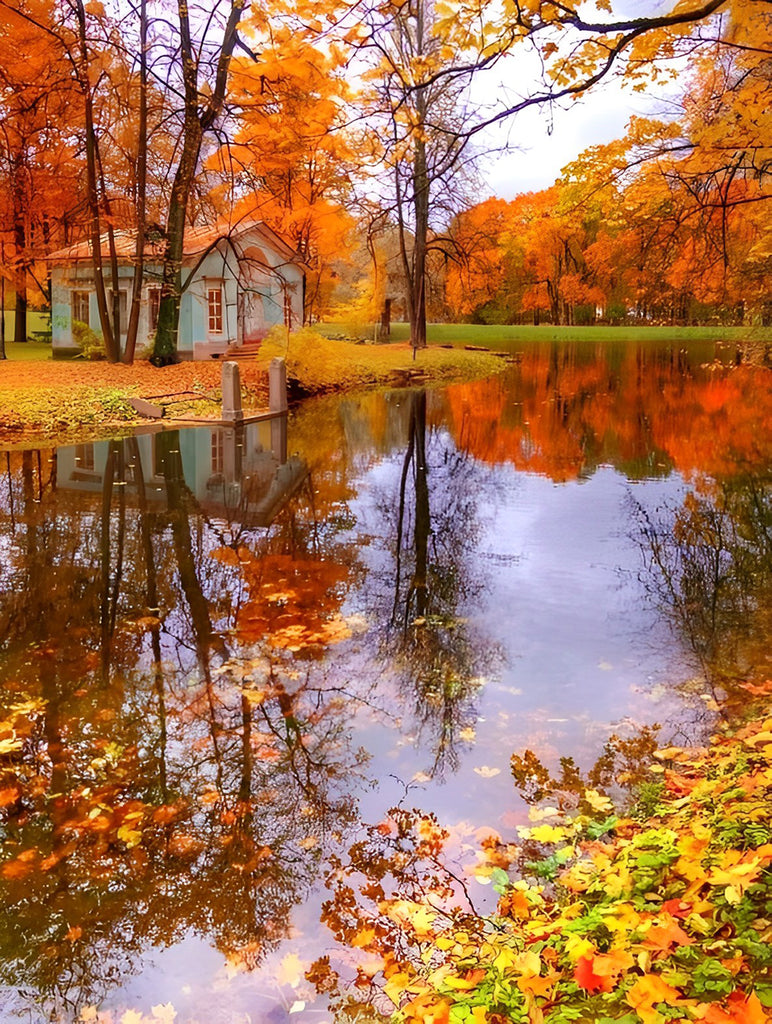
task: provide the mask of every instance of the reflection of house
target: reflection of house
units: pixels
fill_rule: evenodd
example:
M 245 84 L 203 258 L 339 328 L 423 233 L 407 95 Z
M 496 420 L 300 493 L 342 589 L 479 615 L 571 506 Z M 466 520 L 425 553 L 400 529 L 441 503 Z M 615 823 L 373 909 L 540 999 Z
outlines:
M 122 465 L 128 500 L 141 491 L 148 506 L 164 506 L 168 503 L 170 486 L 185 485 L 202 511 L 210 517 L 248 528 L 266 527 L 307 478 L 306 465 L 298 457 L 286 458 L 286 415 L 260 422 L 232 427 L 200 428 L 141 435 L 135 438 L 140 464 L 136 465 L 127 449 Z M 57 479 L 59 488 L 89 493 L 102 493 L 111 442 L 105 441 L 60 448 L 57 453 Z
M 274 324 L 301 325 L 303 317 L 304 265 L 288 243 L 261 221 L 250 220 L 233 227 L 220 225 L 188 231 L 185 240 L 178 350 L 182 358 L 206 358 L 222 354 L 230 347 L 260 340 Z M 90 244 L 85 241 L 54 253 L 47 259 L 51 268 L 52 336 L 54 357 L 71 354 L 78 350 L 73 338 L 72 321 L 79 321 L 99 332 L 99 319 Z M 138 340 L 140 348 L 152 342 L 159 315 L 162 241 L 148 241 L 145 253 L 145 268 Z M 125 340 L 131 296 L 136 232 L 116 231 L 115 242 L 118 258 L 118 285 L 122 348 Z M 102 237 L 104 271 L 109 274 L 110 258 L 107 236 Z M 108 278 L 108 303 L 112 303 L 112 292 Z

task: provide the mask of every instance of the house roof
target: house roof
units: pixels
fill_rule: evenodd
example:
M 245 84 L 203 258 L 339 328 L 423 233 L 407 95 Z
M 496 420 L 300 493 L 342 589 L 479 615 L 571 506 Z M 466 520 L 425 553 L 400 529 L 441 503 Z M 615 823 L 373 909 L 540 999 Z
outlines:
M 285 239 L 260 219 L 253 217 L 245 217 L 236 222 L 221 220 L 214 224 L 197 226 L 186 230 L 183 251 L 183 260 L 187 262 L 197 260 L 208 251 L 215 248 L 219 242 L 227 240 L 235 245 L 249 234 L 257 234 L 287 260 L 307 270 L 299 255 Z M 53 264 L 64 265 L 92 259 L 90 240 L 83 240 L 70 246 L 62 248 L 48 255 L 47 261 Z M 113 232 L 116 254 L 120 262 L 133 261 L 135 257 L 137 229 L 118 229 Z M 162 258 L 164 241 L 149 241 L 145 242 L 144 257 L 146 261 Z M 106 233 L 100 236 L 101 258 L 106 261 L 111 258 L 109 237 Z M 237 256 L 241 255 L 237 248 Z

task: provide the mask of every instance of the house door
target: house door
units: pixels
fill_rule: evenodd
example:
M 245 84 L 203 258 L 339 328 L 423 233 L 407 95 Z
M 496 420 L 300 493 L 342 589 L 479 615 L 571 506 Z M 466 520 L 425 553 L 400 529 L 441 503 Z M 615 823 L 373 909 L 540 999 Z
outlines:
M 262 297 L 258 292 L 241 289 L 238 296 L 237 321 L 237 330 L 238 344 L 243 345 L 259 341 L 265 336 L 265 323 Z

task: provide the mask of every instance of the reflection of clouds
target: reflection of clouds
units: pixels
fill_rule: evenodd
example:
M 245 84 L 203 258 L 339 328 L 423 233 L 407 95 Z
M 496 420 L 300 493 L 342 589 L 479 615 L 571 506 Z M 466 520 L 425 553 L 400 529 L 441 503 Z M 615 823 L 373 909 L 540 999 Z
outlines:
M 253 629 L 247 643 L 259 653 L 248 668 L 264 685 L 258 701 L 254 678 L 245 689 L 222 662 L 226 650 L 220 632 L 228 627 L 227 647 L 239 650 L 238 611 L 247 598 L 241 579 L 251 558 L 215 558 L 243 523 L 209 519 L 188 487 L 178 445 L 169 436 L 160 447 L 165 485 L 163 500 L 145 501 L 138 462 L 118 444 L 109 446 L 104 494 L 45 492 L 43 503 L 20 502 L 14 513 L 24 516 L 15 538 L 14 569 L 23 583 L 2 595 L 0 614 L 12 616 L 2 643 L 19 646 L 26 667 L 19 676 L 6 658 L 6 700 L 13 703 L 17 691 L 43 694 L 45 712 L 30 724 L 31 736 L 12 773 L 22 795 L 2 812 L 16 839 L 1 852 L 0 887 L 16 928 L 0 945 L 0 970 L 12 984 L 22 977 L 27 990 L 65 1020 L 143 968 L 148 949 L 200 934 L 241 967 L 253 968 L 290 933 L 292 908 L 307 897 L 318 876 L 320 861 L 355 819 L 355 789 L 366 755 L 351 746 L 350 711 L 356 694 L 327 683 L 321 664 L 272 654 L 264 630 Z M 292 514 L 251 539 L 264 556 L 291 537 L 299 564 L 304 536 L 319 549 L 320 537 L 306 493 L 299 493 Z M 28 616 L 36 622 L 47 645 L 45 658 L 28 657 Z M 127 503 L 109 471 L 129 467 L 137 496 Z M 343 598 L 347 571 L 343 567 L 321 586 L 335 591 L 334 606 Z M 336 632 L 312 630 L 317 648 L 349 633 L 335 620 Z M 92 893 L 87 907 L 61 900 L 56 893 Z M 120 492 L 120 515 L 106 522 L 95 509 L 116 509 Z M 105 634 L 105 592 L 115 625 Z M 13 618 L 16 593 L 25 616 Z M 33 536 L 33 559 L 24 547 Z M 37 571 L 55 563 L 55 574 Z M 276 576 L 288 575 L 281 561 Z

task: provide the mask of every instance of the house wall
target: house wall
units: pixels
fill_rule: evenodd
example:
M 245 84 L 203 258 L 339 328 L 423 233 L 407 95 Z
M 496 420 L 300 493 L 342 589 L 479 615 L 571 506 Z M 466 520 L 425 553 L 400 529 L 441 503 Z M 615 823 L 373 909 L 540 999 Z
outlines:
M 54 358 L 75 354 L 79 351 L 72 334 L 72 295 L 75 290 L 89 291 L 89 317 L 88 324 L 96 333 L 101 334 L 93 271 L 89 263 L 84 262 L 69 267 L 55 266 L 51 267 L 51 311 L 52 345 Z M 160 286 L 161 267 L 152 265 L 145 268 L 146 282 L 144 286 L 141 306 L 137 349 L 141 350 L 152 342 L 153 331 L 150 325 L 150 312 L 147 298 L 148 288 Z M 124 344 L 133 284 L 133 267 L 119 265 L 118 290 L 126 292 L 126 316 L 122 326 L 121 349 Z M 112 287 L 109 276 L 106 280 L 107 288 Z
M 224 242 L 208 255 L 196 269 L 183 268 L 183 284 L 184 290 L 181 303 L 178 351 L 184 356 L 195 358 L 205 358 L 224 353 L 230 345 L 237 343 L 238 266 L 235 254 Z M 216 287 L 222 288 L 222 332 L 210 331 L 209 316 L 209 290 Z M 194 277 L 187 284 L 192 269 Z
M 271 239 L 258 229 L 240 235 L 236 242 L 238 254 L 230 243 L 223 241 L 199 263 L 189 256 L 182 273 L 184 291 L 181 296 L 178 351 L 183 358 L 208 358 L 225 353 L 229 346 L 262 339 L 272 326 L 285 323 L 285 294 L 289 297 L 293 329 L 303 323 L 303 271 L 272 246 Z M 51 266 L 52 324 L 53 357 L 62 357 L 79 351 L 72 336 L 72 292 L 78 290 L 89 291 L 89 327 L 100 332 L 93 272 L 90 263 L 84 262 L 71 266 Z M 148 289 L 160 285 L 161 269 L 159 265 L 146 265 L 138 337 L 138 352 L 152 343 Z M 209 292 L 220 287 L 222 296 L 222 331 L 213 330 L 210 320 Z M 133 268 L 127 265 L 119 267 L 119 289 L 126 291 L 126 311 L 130 308 Z M 250 251 L 259 253 L 259 260 L 246 256 Z M 124 322 L 121 343 L 123 349 L 126 323 Z
M 290 300 L 293 330 L 303 324 L 303 270 L 272 249 L 257 233 L 254 241 L 258 243 L 261 257 L 268 266 L 262 267 L 248 257 L 250 239 L 245 239 L 247 258 L 242 264 L 240 284 L 242 293 L 243 327 L 241 342 L 246 343 L 262 339 L 274 325 L 285 325 L 285 291 Z

